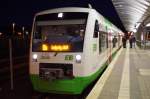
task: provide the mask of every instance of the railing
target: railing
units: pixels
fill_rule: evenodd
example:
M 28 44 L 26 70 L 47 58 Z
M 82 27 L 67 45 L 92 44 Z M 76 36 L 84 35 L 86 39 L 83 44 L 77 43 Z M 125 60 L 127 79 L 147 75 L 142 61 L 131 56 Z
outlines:
M 150 49 L 150 44 L 149 44 L 150 43 L 150 41 L 140 41 L 140 40 L 136 40 L 136 42 L 140 49 L 141 48 L 141 49 Z M 148 44 L 149 44 L 149 45 Z

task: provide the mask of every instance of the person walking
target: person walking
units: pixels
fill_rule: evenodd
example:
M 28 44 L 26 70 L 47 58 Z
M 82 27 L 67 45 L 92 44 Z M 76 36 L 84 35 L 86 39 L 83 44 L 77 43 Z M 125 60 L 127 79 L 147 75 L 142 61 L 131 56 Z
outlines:
M 135 48 L 136 39 L 134 35 L 133 36 L 132 38 L 133 46 Z
M 134 35 L 131 35 L 129 39 L 130 47 L 131 49 L 133 45 L 135 49 L 135 40 L 136 42 Z
M 126 48 L 126 37 L 124 35 L 122 38 L 123 48 Z
M 130 48 L 132 48 L 132 46 L 133 40 L 131 35 L 129 38 Z
M 113 45 L 113 49 L 114 48 L 116 47 L 117 39 L 115 35 L 112 41 Z

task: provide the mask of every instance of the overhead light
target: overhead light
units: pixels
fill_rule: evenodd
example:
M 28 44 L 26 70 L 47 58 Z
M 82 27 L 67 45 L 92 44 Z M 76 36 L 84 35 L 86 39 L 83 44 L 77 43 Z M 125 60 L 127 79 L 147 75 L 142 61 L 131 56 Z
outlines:
M 136 33 L 138 31 L 135 29 L 133 29 L 133 32 Z
M 149 22 L 146 26 L 146 27 L 150 27 L 150 23 Z
M 135 26 L 136 29 L 140 26 L 141 22 L 137 22 L 137 24 Z
M 120 7 L 124 6 L 120 4 L 119 7 Z
M 18 32 L 18 35 L 21 36 L 23 34 L 20 32 Z
M 29 33 L 28 31 L 25 32 L 27 36 Z

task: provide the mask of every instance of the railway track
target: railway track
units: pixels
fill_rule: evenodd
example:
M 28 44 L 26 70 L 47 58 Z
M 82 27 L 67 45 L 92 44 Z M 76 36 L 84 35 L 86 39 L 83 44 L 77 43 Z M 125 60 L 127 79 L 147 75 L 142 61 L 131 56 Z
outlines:
M 13 58 L 13 66 L 14 78 L 19 78 L 16 76 L 21 76 L 28 72 L 28 57 L 27 56 L 23 56 L 21 57 L 17 57 Z M 1 75 L 0 79 L 0 83 L 4 83 L 10 79 L 10 66 L 9 59 L 1 59 L 0 62 L 0 75 Z
M 43 93 L 33 92 L 32 97 L 32 99 L 86 99 L 87 96 L 90 92 L 94 86 L 101 76 L 106 69 L 108 65 L 107 63 L 105 68 L 103 68 L 102 72 L 95 81 L 88 86 L 81 94 L 77 95 L 73 95 L 61 94 L 57 94 Z
M 3 78 L 1 75 L 0 82 L 3 81 L 3 84 L 0 85 L 4 85 L 6 82 L 9 84 L 5 84 L 6 85 L 2 87 L 0 86 L 1 93 L 2 91 L 5 93 L 2 96 L 5 98 L 0 98 L 1 99 L 10 99 L 10 97 L 13 97 L 13 99 L 21 99 L 19 98 L 26 99 L 86 99 L 86 97 L 92 89 L 95 84 L 101 75 L 99 75 L 99 77 L 83 91 L 83 93 L 79 95 L 74 95 L 60 94 L 44 93 L 35 92 L 33 89 L 31 84 L 29 75 L 28 70 L 28 57 L 21 57 L 19 58 L 14 59 L 14 66 L 13 64 L 14 68 L 13 67 L 14 71 L 14 86 L 15 86 L 13 91 L 9 91 L 10 89 L 6 91 L 4 91 L 6 87 L 10 86 L 9 82 L 8 80 L 10 79 L 9 68 L 6 68 L 5 66 L 8 65 L 7 67 L 9 67 L 9 66 L 8 63 L 8 59 L 7 61 L 5 60 L 1 60 L 0 63 L 0 67 L 4 67 L 3 68 L 4 69 L 0 69 L 0 76 L 3 72 Z M 2 64 L 6 64 L 4 65 L 2 66 Z M 3 80 L 1 79 L 4 78 Z M 18 62 L 15 62 L 16 61 Z

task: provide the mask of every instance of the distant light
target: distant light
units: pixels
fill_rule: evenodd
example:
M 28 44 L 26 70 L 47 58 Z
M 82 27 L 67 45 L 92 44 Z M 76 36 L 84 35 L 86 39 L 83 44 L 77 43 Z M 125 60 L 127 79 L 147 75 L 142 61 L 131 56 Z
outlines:
M 120 4 L 119 7 L 120 7 L 124 6 Z
M 17 32 L 19 33 L 17 34 L 21 36 L 23 34 L 21 32 Z
M 58 13 L 58 18 L 62 18 L 63 17 L 63 13 Z
M 12 24 L 14 28 L 15 24 L 15 23 L 13 22 Z
M 27 31 L 24 33 L 27 35 L 30 33 Z
M 24 34 L 25 27 L 23 25 L 22 30 Z
M 150 23 L 149 22 L 146 26 L 146 27 L 150 27 Z
M 124 35 L 121 33 L 119 33 L 119 36 Z
M 128 36 L 130 33 L 131 32 L 128 32 Z
M 0 32 L 0 37 L 3 33 Z
M 132 31 L 130 35 L 133 35 L 135 33 L 133 32 Z

